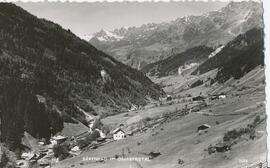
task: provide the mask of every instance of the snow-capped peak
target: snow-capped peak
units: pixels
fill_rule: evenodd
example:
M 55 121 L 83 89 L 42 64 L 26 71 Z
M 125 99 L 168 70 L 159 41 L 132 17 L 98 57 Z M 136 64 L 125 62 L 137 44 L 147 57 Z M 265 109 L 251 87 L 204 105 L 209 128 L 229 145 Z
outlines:
M 92 34 L 90 35 L 83 35 L 81 38 L 87 41 L 88 41 L 94 37 Z
M 123 37 L 123 36 L 118 35 L 112 31 L 103 30 L 103 28 L 101 31 L 94 34 L 93 33 L 93 37 L 95 37 L 100 41 L 118 41 L 124 38 Z
M 113 33 L 109 31 L 105 31 L 108 36 L 111 37 L 116 38 L 116 40 L 119 40 L 123 38 L 123 36 L 120 36 Z

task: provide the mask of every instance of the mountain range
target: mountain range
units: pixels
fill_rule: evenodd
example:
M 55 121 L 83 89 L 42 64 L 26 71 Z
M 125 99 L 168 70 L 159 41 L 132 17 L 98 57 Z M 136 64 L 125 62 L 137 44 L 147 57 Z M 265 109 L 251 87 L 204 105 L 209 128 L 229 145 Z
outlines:
M 145 24 L 139 27 L 130 27 L 126 28 L 124 27 L 110 31 L 101 30 L 101 31 L 87 37 L 90 43 L 97 48 L 111 55 L 118 60 L 125 64 L 137 69 L 141 69 L 148 64 L 165 59 L 170 56 L 184 51 L 191 48 L 199 46 L 204 46 L 214 48 L 225 44 L 233 39 L 240 34 L 245 32 L 254 27 L 263 27 L 262 15 L 263 11 L 262 7 L 262 3 L 250 1 L 244 1 L 242 2 L 231 2 L 220 10 L 207 13 L 200 16 L 188 16 L 176 19 L 170 22 L 154 23 Z
M 200 46 L 189 49 L 181 53 L 173 55 L 165 59 L 146 65 L 141 71 L 145 73 L 150 76 L 163 77 L 171 75 L 184 75 L 189 72 L 192 75 L 200 75 L 215 69 L 219 69 L 214 81 L 222 82 L 226 81 L 232 77 L 238 79 L 242 77 L 247 73 L 259 65 L 264 65 L 263 42 L 264 38 L 263 33 L 263 29 L 259 28 L 253 28 L 244 33 L 239 35 L 231 41 L 226 44 L 226 45 L 218 47 L 214 50 L 205 46 Z

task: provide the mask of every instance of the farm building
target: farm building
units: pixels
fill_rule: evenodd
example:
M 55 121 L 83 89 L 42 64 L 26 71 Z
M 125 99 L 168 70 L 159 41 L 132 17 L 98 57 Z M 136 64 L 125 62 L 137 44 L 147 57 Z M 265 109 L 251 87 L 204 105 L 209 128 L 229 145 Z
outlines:
M 227 144 L 223 144 L 215 146 L 216 151 L 219 152 L 225 152 L 231 150 L 231 146 Z
M 114 130 L 113 133 L 113 139 L 116 140 L 120 140 L 125 138 L 125 132 L 120 128 L 118 128 Z
M 201 125 L 197 128 L 197 132 L 202 131 L 200 130 L 205 130 L 206 129 L 211 128 L 211 126 L 207 124 L 203 124 Z
M 172 101 L 172 96 L 171 95 L 167 95 L 166 101 Z
M 61 136 L 62 135 L 59 135 L 52 137 L 50 141 L 51 143 L 51 144 L 55 145 L 56 144 L 60 144 L 66 141 L 67 137 Z
M 219 97 L 219 99 L 225 99 L 226 97 L 226 95 L 224 94 L 220 94 Z
M 204 97 L 200 96 L 196 96 L 198 97 L 194 97 L 193 96 L 192 101 L 204 101 Z
M 212 96 L 211 95 L 210 100 L 222 99 L 225 99 L 227 97 L 226 94 L 225 94 L 221 93 L 223 94 L 213 95 Z

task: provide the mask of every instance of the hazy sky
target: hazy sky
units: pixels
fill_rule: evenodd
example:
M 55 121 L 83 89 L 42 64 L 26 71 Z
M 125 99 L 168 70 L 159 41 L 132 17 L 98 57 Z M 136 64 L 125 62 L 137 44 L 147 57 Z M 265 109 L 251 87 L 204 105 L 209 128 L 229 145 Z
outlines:
M 124 26 L 139 26 L 146 23 L 158 23 L 166 21 L 170 21 L 180 17 L 191 15 L 199 15 L 211 11 L 220 9 L 228 3 L 223 2 L 169 2 L 171 3 L 160 2 L 156 3 L 152 2 L 137 3 L 139 2 L 129 2 L 121 3 L 117 2 L 111 3 L 102 3 L 98 2 L 94 3 L 84 2 L 84 3 L 68 2 L 64 3 L 56 2 L 58 3 L 41 2 L 37 3 L 29 2 L 25 3 L 17 2 L 16 4 L 27 10 L 29 12 L 41 18 L 45 18 L 59 24 L 63 27 L 69 29 L 79 36 L 88 35 L 103 29 L 110 30 Z

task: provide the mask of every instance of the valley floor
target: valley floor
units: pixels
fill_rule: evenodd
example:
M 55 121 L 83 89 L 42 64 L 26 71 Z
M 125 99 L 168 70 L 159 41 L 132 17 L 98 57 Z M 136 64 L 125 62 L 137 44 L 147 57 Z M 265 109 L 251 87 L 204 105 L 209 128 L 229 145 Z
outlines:
M 154 105 L 150 107 L 143 109 L 105 118 L 102 122 L 112 126 L 116 126 L 122 123 L 126 126 L 131 125 L 146 117 L 159 118 L 161 122 L 122 140 L 113 141 L 97 148 L 88 150 L 84 152 L 80 155 L 57 163 L 54 167 L 59 168 L 77 167 L 82 168 L 94 167 L 99 168 L 165 168 L 176 168 L 180 167 L 191 168 L 253 168 L 266 167 L 266 156 L 267 152 L 266 141 L 266 125 L 265 100 L 264 85 L 257 84 L 263 77 L 263 70 L 258 68 L 239 81 L 229 81 L 226 87 L 216 86 L 211 88 L 211 91 L 227 89 L 227 98 L 223 99 L 207 101 L 207 106 L 195 111 L 189 110 L 189 114 L 181 115 L 180 111 L 185 108 L 192 109 L 199 104 L 192 101 L 181 101 L 181 98 L 174 98 L 173 103 L 169 103 L 158 106 Z M 224 135 L 229 131 L 234 130 L 238 130 L 249 127 L 258 115 L 260 120 L 254 129 L 254 134 L 255 138 L 250 138 L 248 133 L 235 137 L 231 144 L 231 148 L 225 151 L 209 153 L 210 147 L 222 144 Z M 140 160 L 125 161 L 117 159 L 116 155 L 121 158 L 142 158 L 148 160 Z M 108 158 L 104 161 L 85 161 L 84 158 Z M 205 130 L 197 132 L 197 128 L 204 124 L 212 126 Z M 149 152 L 160 153 L 160 155 L 149 160 Z M 171 115 L 168 118 L 164 119 L 166 113 Z M 252 75 L 256 74 L 256 80 Z M 232 89 L 228 89 L 229 85 Z
M 72 167 L 73 164 L 76 167 L 108 167 L 164 167 L 178 167 L 178 158 L 184 161 L 183 167 L 230 167 L 246 167 L 255 165 L 261 163 L 265 163 L 266 159 L 266 138 L 265 119 L 256 129 L 256 137 L 254 140 L 244 139 L 232 147 L 232 150 L 222 153 L 216 153 L 209 155 L 206 150 L 209 145 L 214 145 L 223 139 L 224 133 L 230 130 L 242 128 L 254 120 L 257 115 L 265 116 L 265 107 L 261 105 L 264 103 L 264 96 L 257 94 L 255 95 L 246 95 L 240 98 L 236 97 L 231 97 L 221 102 L 217 102 L 208 108 L 202 110 L 182 117 L 167 123 L 162 124 L 157 127 L 135 135 L 122 140 L 116 141 L 92 150 L 86 152 L 77 157 L 60 162 L 56 167 Z M 147 157 L 142 153 L 148 153 L 152 151 L 157 151 L 162 154 L 150 161 L 142 162 L 107 161 L 100 163 L 88 161 L 83 161 L 83 157 L 110 157 L 112 158 L 116 155 L 121 155 L 127 148 L 130 152 L 124 157 Z M 207 124 L 213 126 L 201 134 L 195 131 L 200 124 Z M 210 108 L 212 112 L 209 113 Z

